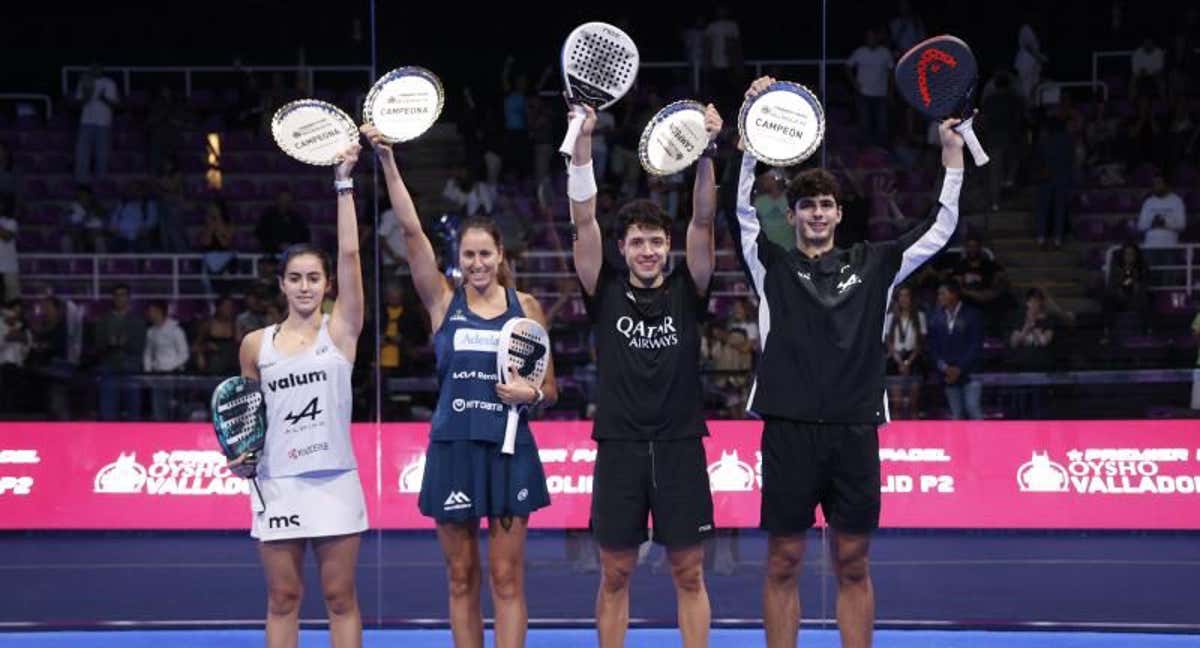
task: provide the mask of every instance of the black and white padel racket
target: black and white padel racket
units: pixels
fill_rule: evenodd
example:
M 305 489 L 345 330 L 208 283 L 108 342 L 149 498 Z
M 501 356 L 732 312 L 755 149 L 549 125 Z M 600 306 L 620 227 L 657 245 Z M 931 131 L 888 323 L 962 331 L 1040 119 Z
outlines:
M 928 118 L 939 121 L 960 116 L 963 120 L 953 128 L 961 134 L 977 166 L 988 164 L 989 159 L 973 129 L 973 99 L 978 77 L 978 70 L 976 60 L 969 46 L 959 38 L 948 35 L 940 35 L 926 40 L 914 46 L 896 62 L 895 77 L 897 87 L 909 105 Z
M 263 451 L 267 429 L 266 409 L 259 382 L 238 376 L 226 379 L 217 386 L 211 397 L 211 409 L 215 434 L 222 451 L 230 461 L 246 454 L 246 459 L 231 469 L 234 474 L 250 480 L 258 496 L 254 511 L 261 511 L 264 503 L 257 481 L 257 463 Z
M 632 88 L 638 72 L 640 59 L 636 44 L 625 32 L 611 25 L 600 22 L 588 22 L 574 29 L 566 39 L 561 52 L 561 65 L 568 102 L 572 104 L 586 104 L 597 110 L 602 110 L 614 104 Z M 569 158 L 573 152 L 585 114 L 582 108 L 575 106 L 571 112 L 568 130 L 558 151 Z
M 546 376 L 550 355 L 550 342 L 547 332 L 538 322 L 527 318 L 514 318 L 507 321 L 501 330 L 497 355 L 497 367 L 498 377 L 501 383 L 508 383 L 510 367 L 519 376 L 533 385 L 540 388 Z M 502 453 L 512 455 L 515 451 L 515 440 L 519 416 L 518 406 L 510 406 L 508 411 Z

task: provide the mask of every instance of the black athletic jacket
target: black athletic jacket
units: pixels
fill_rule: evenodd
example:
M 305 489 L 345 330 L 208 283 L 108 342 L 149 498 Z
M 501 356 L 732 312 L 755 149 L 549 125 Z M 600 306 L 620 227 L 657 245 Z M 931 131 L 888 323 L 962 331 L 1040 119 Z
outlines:
M 770 241 L 762 231 L 751 201 L 756 161 L 748 152 L 743 158 L 739 181 L 735 230 L 743 265 L 759 298 L 758 315 L 762 353 L 747 409 L 760 417 L 824 423 L 881 423 L 888 419 L 883 382 L 885 367 L 882 325 L 894 288 L 947 244 L 958 223 L 958 199 L 963 179 L 963 169 L 946 169 L 937 215 L 893 241 L 857 244 L 848 249 L 837 248 L 814 260 L 796 251 L 788 252 Z

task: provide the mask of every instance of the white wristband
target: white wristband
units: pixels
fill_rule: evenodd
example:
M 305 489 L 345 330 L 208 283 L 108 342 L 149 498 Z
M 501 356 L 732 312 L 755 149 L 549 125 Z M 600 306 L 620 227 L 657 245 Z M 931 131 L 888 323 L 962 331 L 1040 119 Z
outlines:
M 964 169 L 960 168 L 946 168 L 942 187 L 939 198 L 940 204 L 953 208 L 957 207 L 960 193 L 964 177 Z
M 567 194 L 573 202 L 584 202 L 596 195 L 597 190 L 592 163 L 590 161 L 584 165 L 568 164 Z
M 345 179 L 335 179 L 334 184 L 334 189 L 340 192 L 346 190 L 352 190 L 354 185 L 353 178 L 347 178 Z

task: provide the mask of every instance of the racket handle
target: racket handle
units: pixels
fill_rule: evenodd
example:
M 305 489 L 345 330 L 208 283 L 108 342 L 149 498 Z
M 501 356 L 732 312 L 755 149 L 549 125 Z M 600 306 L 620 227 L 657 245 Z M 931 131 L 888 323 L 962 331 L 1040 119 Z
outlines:
M 516 406 L 510 406 L 507 415 L 505 433 L 501 449 L 503 454 L 513 455 L 515 452 L 515 440 L 517 428 L 519 420 L 519 414 Z
M 990 158 L 984 150 L 978 138 L 973 129 L 973 117 L 968 117 L 953 128 L 962 136 L 977 167 L 981 167 L 989 163 Z
M 575 145 L 580 133 L 586 114 L 582 106 L 573 105 L 570 112 L 568 127 L 562 143 L 559 149 L 560 154 L 569 159 L 573 156 Z

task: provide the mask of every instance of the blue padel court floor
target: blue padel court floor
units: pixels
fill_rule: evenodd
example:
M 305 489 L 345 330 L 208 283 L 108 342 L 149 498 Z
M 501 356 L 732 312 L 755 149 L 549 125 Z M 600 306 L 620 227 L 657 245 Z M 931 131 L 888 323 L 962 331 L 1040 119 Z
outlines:
M 1127 633 L 941 631 L 913 630 L 881 630 L 876 633 L 874 645 L 881 648 L 1200 648 L 1200 635 L 1131 634 Z M 208 630 L 204 631 L 147 631 L 0 633 L 0 643 L 9 648 L 257 648 L 263 644 L 263 633 L 256 630 Z M 367 630 L 364 639 L 365 648 L 392 646 L 408 648 L 452 648 L 449 630 Z M 562 630 L 532 630 L 528 637 L 527 648 L 589 648 L 597 645 L 595 633 L 589 630 L 566 629 Z M 762 631 L 748 629 L 715 629 L 710 638 L 711 648 L 756 648 L 764 645 Z M 631 630 L 626 642 L 627 648 L 673 648 L 681 645 L 677 631 L 664 629 Z M 804 630 L 799 644 L 805 648 L 836 648 L 839 644 L 836 630 Z M 322 648 L 330 646 L 325 631 L 304 630 L 300 642 L 301 648 Z M 489 632 L 485 645 L 494 646 Z

